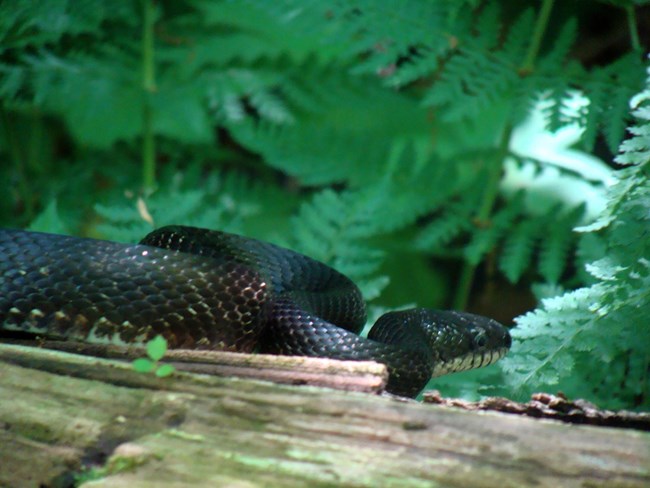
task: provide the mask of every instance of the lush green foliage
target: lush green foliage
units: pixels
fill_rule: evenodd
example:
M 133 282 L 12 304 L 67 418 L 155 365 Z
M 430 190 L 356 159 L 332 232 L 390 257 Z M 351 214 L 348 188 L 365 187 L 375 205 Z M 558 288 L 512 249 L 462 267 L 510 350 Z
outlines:
M 629 99 L 644 89 L 644 56 L 634 27 L 629 32 L 631 48 L 609 62 L 586 65 L 575 54 L 576 37 L 594 5 L 627 15 L 633 27 L 636 1 L 578 2 L 570 7 L 537 2 L 391 0 L 379 1 L 268 0 L 155 2 L 120 2 L 53 0 L 46 2 L 3 2 L 0 6 L 0 177 L 9 185 L 0 205 L 2 224 L 134 241 L 156 226 L 179 223 L 239 232 L 290 246 L 332 264 L 355 279 L 378 308 L 408 305 L 466 307 L 471 290 L 473 309 L 486 300 L 502 305 L 501 318 L 525 312 L 502 296 L 511 284 L 546 298 L 540 309 L 519 319 L 514 350 L 498 367 L 435 382 L 448 393 L 488 392 L 523 397 L 534 390 L 559 388 L 607 405 L 638 407 L 650 404 L 649 357 L 641 345 L 648 344 L 648 254 L 643 237 L 648 235 L 647 106 L 639 95 L 634 137 L 624 142 L 618 162 L 630 167 L 616 172 L 588 155 L 601 139 L 615 153 L 630 122 Z M 543 121 L 526 133 L 527 119 L 533 111 Z M 574 103 L 578 92 L 588 103 Z M 149 180 L 155 162 L 156 182 Z
M 620 406 L 633 405 L 648 397 L 650 327 L 645 320 L 650 314 L 650 181 L 650 77 L 645 90 L 632 100 L 638 123 L 630 129 L 632 137 L 621 144 L 621 152 L 615 161 L 631 167 L 618 171 L 616 182 L 609 190 L 606 210 L 596 223 L 576 229 L 602 240 L 606 249 L 599 258 L 585 267 L 593 277 L 592 284 L 557 297 L 543 300 L 541 308 L 518 319 L 519 354 L 511 356 L 502 366 L 507 373 L 507 383 L 516 389 L 527 389 L 530 382 L 541 381 L 549 385 L 558 384 L 566 391 L 587 397 L 610 395 L 610 404 Z

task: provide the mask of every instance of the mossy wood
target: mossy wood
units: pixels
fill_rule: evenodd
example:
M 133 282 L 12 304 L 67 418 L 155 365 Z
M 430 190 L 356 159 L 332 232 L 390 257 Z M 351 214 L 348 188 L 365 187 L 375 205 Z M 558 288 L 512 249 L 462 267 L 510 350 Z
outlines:
M 165 378 L 133 372 L 129 365 L 115 361 L 16 345 L 0 344 L 0 487 L 65 486 L 83 466 L 93 466 L 100 477 L 88 487 L 167 486 L 413 486 L 538 487 L 577 486 L 637 487 L 650 486 L 650 434 L 636 431 L 578 426 L 493 413 L 460 411 L 360 393 L 317 387 L 293 386 L 248 379 L 181 373 Z

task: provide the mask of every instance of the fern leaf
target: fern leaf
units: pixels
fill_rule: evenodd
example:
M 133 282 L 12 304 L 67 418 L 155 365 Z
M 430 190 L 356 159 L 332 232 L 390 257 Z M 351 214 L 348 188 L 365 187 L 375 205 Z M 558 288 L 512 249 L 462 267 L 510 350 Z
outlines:
M 597 133 L 601 128 L 611 151 L 616 152 L 617 146 L 621 142 L 625 126 L 628 121 L 629 110 L 628 101 L 642 86 L 642 67 L 641 62 L 636 55 L 630 54 L 603 68 L 595 70 L 584 84 L 585 93 L 591 102 L 585 120 L 585 134 L 583 138 L 587 147 L 592 147 Z
M 19 6 L 6 2 L 0 4 L 0 37 L 0 43 L 2 50 L 20 48 L 28 46 L 34 47 L 58 42 L 65 35 L 70 36 L 98 34 L 103 22 L 123 21 L 127 19 L 131 19 L 137 15 L 132 4 L 126 3 L 120 3 L 109 7 L 102 0 L 90 0 L 72 3 L 68 0 L 53 0 L 46 2 L 24 3 Z
M 480 16 L 478 22 L 481 27 L 476 35 L 471 36 L 466 33 L 454 55 L 447 61 L 439 79 L 425 97 L 422 103 L 444 109 L 443 115 L 448 122 L 478 117 L 485 110 L 511 99 L 529 98 L 534 94 L 529 91 L 521 92 L 521 87 L 530 82 L 522 82 L 518 71 L 526 44 L 524 40 L 531 27 L 533 18 L 531 11 L 525 11 L 507 32 L 505 43 L 501 41 L 502 28 L 500 22 L 500 14 L 496 4 L 490 4 Z M 513 106 L 531 105 L 528 101 L 523 102 L 519 100 Z
M 444 246 L 450 242 L 464 231 L 469 231 L 473 229 L 471 217 L 474 203 L 471 199 L 464 199 L 457 202 L 453 202 L 449 204 L 447 210 L 439 217 L 429 224 L 421 231 L 416 240 L 416 247 L 420 249 L 440 252 Z
M 324 87 L 325 83 L 321 78 L 328 78 L 332 93 L 321 96 L 320 91 L 313 93 L 319 104 L 311 108 L 319 111 L 319 117 L 309 116 L 301 120 L 301 124 L 286 124 L 282 126 L 269 122 L 255 123 L 241 123 L 229 125 L 232 134 L 238 142 L 261 154 L 270 165 L 296 178 L 305 185 L 318 185 L 345 182 L 357 187 L 382 178 L 385 171 L 386 162 L 391 152 L 395 133 L 399 133 L 405 140 L 419 140 L 425 137 L 428 129 L 426 118 L 414 101 L 403 95 L 386 91 L 377 80 L 361 79 L 352 79 L 330 72 L 315 72 L 312 85 Z M 384 104 L 391 107 L 392 118 L 388 121 L 382 116 Z
M 311 201 L 302 205 L 299 213 L 293 220 L 292 224 L 294 241 L 292 246 L 304 253 L 333 266 L 340 271 L 354 279 L 362 281 L 362 292 L 374 297 L 387 282 L 387 278 L 374 276 L 383 260 L 385 254 L 379 249 L 368 246 L 364 241 L 379 231 L 378 227 L 370 225 L 376 215 L 373 211 L 378 201 L 372 192 L 349 192 L 338 194 L 330 190 L 325 190 L 314 195 Z
M 46 207 L 31 223 L 29 227 L 30 230 L 42 232 L 57 233 L 63 234 L 67 232 L 65 224 L 59 214 L 57 207 L 57 200 L 53 199 Z
M 623 160 L 632 165 L 616 174 L 617 182 L 608 192 L 608 204 L 605 216 L 598 225 L 581 229 L 582 232 L 599 232 L 607 246 L 599 259 L 588 266 L 595 279 L 595 284 L 543 301 L 541 308 L 518 319 L 518 326 L 513 333 L 517 352 L 504 360 L 503 366 L 510 372 L 506 380 L 523 395 L 531 393 L 530 381 L 541 377 L 544 384 L 561 390 L 573 397 L 587 397 L 611 408 L 629 407 L 646 408 L 650 403 L 650 387 L 647 380 L 647 373 L 650 363 L 647 352 L 650 335 L 645 319 L 650 313 L 650 248 L 645 237 L 648 233 L 648 213 L 650 209 L 650 180 L 647 149 L 650 145 L 649 133 L 641 128 L 650 124 L 650 79 L 646 88 L 634 101 L 638 103 L 633 114 L 638 121 L 632 142 L 621 145 Z M 602 364 L 601 368 L 593 369 L 594 357 Z M 577 214 L 565 216 L 566 221 L 577 218 Z M 540 357 L 540 351 L 546 351 L 546 356 Z
M 471 241 L 465 248 L 464 253 L 467 260 L 473 264 L 478 264 L 486 253 L 490 251 L 495 245 L 511 227 L 513 221 L 522 210 L 524 205 L 524 196 L 522 192 L 518 192 L 506 206 L 494 214 L 488 226 L 477 231 L 474 235 Z
M 510 60 L 517 66 L 523 61 L 530 42 L 530 34 L 533 30 L 534 26 L 534 11 L 529 8 L 522 13 L 509 28 L 502 50 L 504 58 Z
M 511 283 L 516 283 L 528 267 L 531 261 L 535 243 L 538 238 L 539 226 L 537 220 L 529 219 L 512 228 L 506 238 L 499 261 L 499 268 Z
M 548 227 L 550 231 L 541 241 L 541 247 L 539 263 L 539 271 L 547 282 L 557 284 L 568 261 L 567 258 L 571 245 L 576 240 L 570 231 L 577 223 L 584 213 L 584 205 L 581 205 L 568 212 L 567 214 L 551 221 Z
M 576 64 L 568 62 L 568 57 L 577 35 L 577 22 L 573 19 L 569 19 L 562 27 L 549 52 L 544 54 L 538 62 L 531 84 L 535 84 L 539 81 L 539 92 L 544 94 L 552 102 L 546 110 L 548 127 L 549 131 L 554 131 L 574 121 L 566 113 L 566 105 L 573 99 L 572 86 L 572 77 L 582 73 Z M 558 73 L 557 66 L 563 66 L 562 72 Z

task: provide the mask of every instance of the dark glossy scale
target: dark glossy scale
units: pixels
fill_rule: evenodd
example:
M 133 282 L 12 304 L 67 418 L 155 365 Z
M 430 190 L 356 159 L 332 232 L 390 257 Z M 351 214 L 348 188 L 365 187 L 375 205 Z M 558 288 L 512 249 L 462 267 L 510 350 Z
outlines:
M 161 333 L 172 347 L 197 348 L 217 348 L 241 351 L 253 351 L 263 328 L 269 295 L 265 281 L 256 270 L 236 263 L 143 245 L 127 245 L 104 241 L 2 229 L 0 237 L 0 320 L 6 328 L 36 332 L 46 336 L 129 343 L 148 340 Z
M 14 230 L 0 230 L 0 328 L 25 331 L 51 337 L 81 340 L 130 343 L 144 342 L 161 333 L 173 348 L 204 348 L 314 356 L 356 360 L 372 359 L 387 364 L 390 372 L 388 391 L 413 396 L 419 392 L 431 376 L 487 365 L 503 356 L 510 345 L 509 331 L 491 319 L 468 314 L 417 309 L 386 314 L 379 319 L 366 340 L 357 335 L 367 317 L 360 291 L 348 278 L 329 267 L 303 255 L 267 243 L 232 234 L 173 225 L 153 232 L 136 245 Z

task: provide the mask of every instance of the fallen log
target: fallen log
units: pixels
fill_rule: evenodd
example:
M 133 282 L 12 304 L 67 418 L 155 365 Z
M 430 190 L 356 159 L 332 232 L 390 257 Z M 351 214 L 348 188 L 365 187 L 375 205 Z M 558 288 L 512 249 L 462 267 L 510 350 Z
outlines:
M 342 361 L 319 358 L 257 354 L 246 354 L 222 351 L 175 349 L 165 352 L 165 363 L 170 364 L 180 371 L 220 376 L 227 376 L 243 378 L 252 378 L 287 384 L 321 386 L 344 390 L 377 393 L 383 391 L 388 379 L 387 366 L 371 361 Z M 45 350 L 50 349 L 99 358 L 126 360 L 130 361 L 146 356 L 146 348 L 137 346 L 122 346 L 64 341 L 42 340 L 11 340 L 8 344 L 36 346 Z M 30 349 L 22 349 L 23 353 L 14 352 L 13 359 L 21 364 L 33 362 L 33 358 L 29 354 Z M 76 368 L 71 358 L 71 367 Z M 22 360 L 18 359 L 25 355 Z
M 633 430 L 571 425 L 492 412 L 454 410 L 448 407 L 400 401 L 377 395 L 309 386 L 294 386 L 257 380 L 178 372 L 167 378 L 134 372 L 128 363 L 18 345 L 0 344 L 0 487 L 72 486 L 93 478 L 92 487 L 177 486 L 415 486 L 542 487 L 572 486 L 635 487 L 650 486 L 650 434 Z

